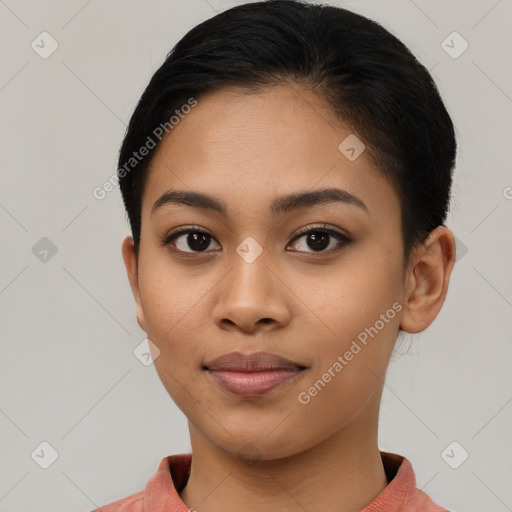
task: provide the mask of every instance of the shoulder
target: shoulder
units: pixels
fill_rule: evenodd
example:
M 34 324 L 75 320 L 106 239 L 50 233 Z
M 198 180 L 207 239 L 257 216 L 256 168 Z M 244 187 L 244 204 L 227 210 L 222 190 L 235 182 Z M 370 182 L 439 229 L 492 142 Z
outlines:
M 95 509 L 89 512 L 143 512 L 143 497 L 144 491 L 140 491 L 129 496 L 111 503 Z
M 381 456 L 388 480 L 389 484 L 379 496 L 363 512 L 376 512 L 383 509 L 404 512 L 449 512 L 448 510 L 438 505 L 423 491 L 417 488 L 415 474 L 410 461 L 402 455 L 381 451 Z
M 446 509 L 438 505 L 424 492 L 421 490 L 417 489 L 411 494 L 413 495 L 407 497 L 406 501 L 403 506 L 400 510 L 400 512 L 451 512 Z

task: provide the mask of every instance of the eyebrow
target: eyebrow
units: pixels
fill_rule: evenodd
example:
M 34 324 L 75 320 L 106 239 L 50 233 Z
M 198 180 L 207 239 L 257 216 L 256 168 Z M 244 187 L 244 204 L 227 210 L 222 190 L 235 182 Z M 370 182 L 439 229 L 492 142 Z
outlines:
M 337 188 L 327 188 L 325 189 L 299 192 L 279 197 L 273 200 L 271 204 L 271 211 L 275 216 L 285 214 L 295 210 L 307 207 L 323 205 L 339 202 L 356 206 L 368 213 L 369 211 L 367 206 L 362 199 L 345 190 Z M 226 204 L 217 198 L 208 194 L 192 191 L 172 190 L 168 190 L 155 202 L 150 213 L 152 214 L 166 204 L 174 204 L 191 207 L 202 210 L 218 212 L 226 216 L 227 212 Z

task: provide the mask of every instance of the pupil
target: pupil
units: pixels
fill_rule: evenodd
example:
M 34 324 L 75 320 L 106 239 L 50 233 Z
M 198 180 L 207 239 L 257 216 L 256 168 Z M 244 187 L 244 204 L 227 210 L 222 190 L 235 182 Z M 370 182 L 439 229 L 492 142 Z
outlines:
M 316 250 L 321 249 L 323 249 L 329 245 L 328 242 L 329 234 L 324 232 L 316 231 L 317 232 L 312 232 L 308 237 L 308 242 L 311 241 L 313 242 L 313 246 L 310 245 L 311 248 Z
M 187 244 L 188 242 L 189 247 L 195 251 L 202 251 L 208 247 L 209 243 L 207 239 L 208 235 L 197 233 L 191 233 L 188 236 Z

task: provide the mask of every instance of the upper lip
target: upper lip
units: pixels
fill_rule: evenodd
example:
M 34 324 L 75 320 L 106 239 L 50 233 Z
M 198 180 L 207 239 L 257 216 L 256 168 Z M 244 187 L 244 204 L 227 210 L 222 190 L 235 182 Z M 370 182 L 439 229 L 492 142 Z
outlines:
M 287 369 L 297 370 L 298 369 L 302 370 L 306 367 L 285 358 L 271 353 L 261 352 L 246 354 L 239 352 L 234 352 L 222 355 L 204 364 L 204 368 L 210 370 L 217 370 L 247 372 L 264 371 Z

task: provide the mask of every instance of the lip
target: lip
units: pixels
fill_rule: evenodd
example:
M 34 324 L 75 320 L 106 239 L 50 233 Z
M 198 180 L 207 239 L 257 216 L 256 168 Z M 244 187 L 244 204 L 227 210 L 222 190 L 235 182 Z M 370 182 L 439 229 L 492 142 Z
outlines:
M 239 352 L 234 352 L 225 354 L 204 364 L 205 368 L 212 371 L 221 371 L 252 372 L 276 370 L 287 370 L 304 369 L 305 367 L 286 358 L 267 352 L 259 352 L 246 354 Z
M 263 395 L 278 387 L 287 383 L 292 380 L 307 367 L 280 356 L 265 352 L 246 354 L 239 352 L 232 353 L 223 355 L 207 363 L 203 367 L 218 385 L 234 394 L 245 397 L 254 397 Z

